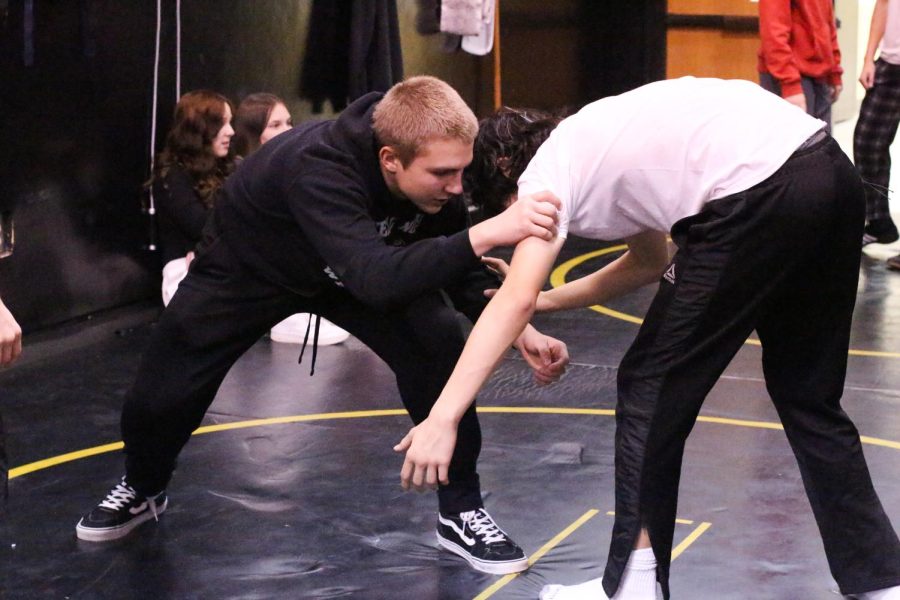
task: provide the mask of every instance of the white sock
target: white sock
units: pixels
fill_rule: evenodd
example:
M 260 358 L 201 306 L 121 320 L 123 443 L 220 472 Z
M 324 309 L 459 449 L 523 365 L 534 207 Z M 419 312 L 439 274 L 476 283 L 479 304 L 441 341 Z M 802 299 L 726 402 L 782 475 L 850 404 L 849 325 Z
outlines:
M 900 600 L 900 586 L 893 586 L 895 587 L 886 588 L 879 590 L 857 594 L 854 596 L 858 600 Z
M 657 600 L 657 581 L 656 572 L 657 562 L 652 548 L 633 550 L 626 566 L 617 592 L 612 600 Z

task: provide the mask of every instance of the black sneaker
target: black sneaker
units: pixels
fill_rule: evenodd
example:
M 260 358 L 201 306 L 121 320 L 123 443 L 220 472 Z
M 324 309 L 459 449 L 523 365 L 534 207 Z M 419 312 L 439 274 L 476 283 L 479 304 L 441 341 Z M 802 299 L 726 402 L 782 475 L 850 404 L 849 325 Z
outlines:
M 891 218 L 873 220 L 866 224 L 863 236 L 862 245 L 865 246 L 872 243 L 887 244 L 892 243 L 900 239 L 900 234 Z
M 440 513 L 436 532 L 438 543 L 446 549 L 464 558 L 476 570 L 493 574 L 506 574 L 524 571 L 528 566 L 528 560 L 522 549 L 499 528 L 484 508 L 447 516 Z
M 76 534 L 79 539 L 93 542 L 110 541 L 124 537 L 143 522 L 152 519 L 158 520 L 158 515 L 163 513 L 167 507 L 167 497 L 164 491 L 151 498 L 139 498 L 137 492 L 130 486 L 123 477 L 121 482 L 116 485 L 99 505 L 81 519 L 76 526 Z

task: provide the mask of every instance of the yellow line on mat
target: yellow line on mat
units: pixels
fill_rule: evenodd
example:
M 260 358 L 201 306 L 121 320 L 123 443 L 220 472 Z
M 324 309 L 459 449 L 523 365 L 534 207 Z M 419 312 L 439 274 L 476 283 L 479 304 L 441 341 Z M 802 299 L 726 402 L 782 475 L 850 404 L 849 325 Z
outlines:
M 194 435 L 263 426 L 338 419 L 348 419 L 390 416 L 403 416 L 407 414 L 403 409 L 378 410 L 323 413 L 266 418 L 203 426 L 194 431 Z M 120 441 L 71 452 L 41 460 L 10 469 L 9 480 L 34 472 L 69 462 L 122 449 L 124 444 Z M 608 409 L 546 407 L 478 407 L 478 413 L 507 414 L 544 414 L 614 416 L 615 410 Z M 705 416 L 699 416 L 697 421 L 709 423 L 775 430 L 784 430 L 780 423 Z M 900 442 L 861 435 L 861 443 L 900 450 Z
M 104 453 L 122 449 L 124 445 L 121 441 L 68 453 L 30 463 L 22 466 L 10 469 L 8 475 L 9 479 L 13 479 L 27 474 L 61 464 Z
M 711 523 L 707 522 L 703 522 L 693 531 L 679 544 L 672 551 L 671 560 L 675 560 L 679 556 L 711 526 Z

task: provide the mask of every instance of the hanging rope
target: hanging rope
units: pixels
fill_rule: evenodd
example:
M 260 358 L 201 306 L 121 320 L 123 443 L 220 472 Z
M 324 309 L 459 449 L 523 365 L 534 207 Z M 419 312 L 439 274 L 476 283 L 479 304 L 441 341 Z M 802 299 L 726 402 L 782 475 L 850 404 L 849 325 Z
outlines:
M 162 12 L 161 0 L 157 0 L 155 46 L 151 116 L 151 124 L 149 150 L 150 177 L 152 178 L 155 166 L 155 152 L 158 104 L 158 89 Z M 148 250 L 156 251 L 154 222 L 156 210 L 152 184 L 149 188 L 148 214 L 150 218 Z
M 180 99 L 181 95 L 181 12 L 181 0 L 177 0 L 176 3 L 176 84 L 175 88 L 176 96 L 176 102 Z
M 494 71 L 494 109 L 497 110 L 502 107 L 502 80 L 501 57 L 500 20 L 500 0 L 496 0 L 494 15 L 494 42 L 493 47 L 494 59 L 493 63 Z
M 150 177 L 153 177 L 155 166 L 155 156 L 158 108 L 159 74 L 161 47 L 162 10 L 162 0 L 157 0 L 156 13 L 156 25 L 151 116 L 151 125 L 149 151 Z M 179 101 L 181 94 L 181 0 L 176 0 L 176 55 L 175 84 L 175 102 Z M 149 188 L 147 211 L 150 217 L 149 238 L 148 250 L 156 251 L 154 224 L 156 211 L 152 184 Z

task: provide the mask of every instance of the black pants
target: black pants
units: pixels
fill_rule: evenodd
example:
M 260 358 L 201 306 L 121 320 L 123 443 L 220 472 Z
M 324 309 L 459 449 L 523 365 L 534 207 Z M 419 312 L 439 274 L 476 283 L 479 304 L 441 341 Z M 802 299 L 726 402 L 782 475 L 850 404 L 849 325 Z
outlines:
M 708 392 L 754 328 L 761 339 L 765 380 L 800 468 L 802 478 L 820 530 L 831 570 L 844 595 L 900 584 L 900 543 L 873 488 L 856 428 L 839 405 L 845 377 L 852 314 L 856 295 L 864 212 L 864 192 L 856 171 L 831 138 L 808 149 L 795 153 L 775 175 L 749 190 L 709 203 L 701 213 L 676 223 L 671 236 L 679 248 L 633 344 L 619 368 L 616 446 L 616 520 L 603 583 L 608 595 L 614 594 L 641 526 L 648 528 L 666 599 L 681 464 L 685 442 Z
M 415 424 L 425 420 L 455 365 L 465 342 L 455 311 L 446 304 L 439 293 L 422 296 L 401 309 L 383 313 L 361 303 L 338 287 L 312 298 L 300 297 L 256 278 L 237 263 L 220 237 L 198 256 L 174 298 L 163 313 L 146 350 L 135 383 L 124 403 L 122 425 L 128 482 L 142 494 L 150 496 L 166 488 L 182 448 L 199 425 L 229 369 L 245 351 L 278 322 L 292 314 L 302 312 L 318 313 L 355 335 L 389 365 L 396 377 L 401 398 Z M 460 512 L 482 506 L 476 464 L 481 444 L 481 433 L 473 404 L 459 424 L 457 445 L 449 470 L 451 483 L 437 491 L 442 512 Z
M 5 504 L 8 498 L 8 471 L 9 467 L 6 455 L 5 434 L 2 418 L 0 414 L 0 515 L 5 511 Z

